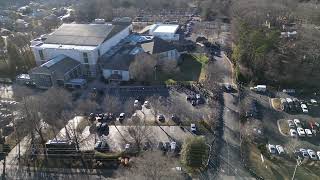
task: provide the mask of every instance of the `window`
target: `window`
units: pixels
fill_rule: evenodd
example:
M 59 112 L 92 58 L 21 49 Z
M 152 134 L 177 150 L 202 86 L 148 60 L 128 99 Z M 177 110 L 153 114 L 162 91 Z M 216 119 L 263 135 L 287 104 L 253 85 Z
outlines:
M 83 55 L 84 63 L 88 63 L 88 54 L 87 53 L 83 53 Z
M 119 74 L 119 71 L 113 71 L 113 74 Z
M 40 59 L 43 60 L 44 60 L 44 57 L 43 50 L 39 50 Z

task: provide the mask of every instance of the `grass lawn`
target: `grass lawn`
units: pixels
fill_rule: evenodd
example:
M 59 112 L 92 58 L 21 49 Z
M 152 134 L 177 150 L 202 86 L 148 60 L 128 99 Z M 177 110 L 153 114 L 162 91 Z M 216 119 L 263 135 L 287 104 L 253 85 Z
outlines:
M 164 82 L 168 84 L 173 84 L 178 81 L 180 82 L 184 82 L 199 81 L 205 79 L 206 71 L 205 73 L 205 68 L 209 61 L 208 57 L 204 55 L 200 54 L 194 54 L 190 55 L 188 54 L 189 55 L 185 55 L 181 56 L 182 60 L 179 66 L 179 71 L 173 74 L 166 74 L 160 70 L 157 71 L 157 80 L 161 82 Z

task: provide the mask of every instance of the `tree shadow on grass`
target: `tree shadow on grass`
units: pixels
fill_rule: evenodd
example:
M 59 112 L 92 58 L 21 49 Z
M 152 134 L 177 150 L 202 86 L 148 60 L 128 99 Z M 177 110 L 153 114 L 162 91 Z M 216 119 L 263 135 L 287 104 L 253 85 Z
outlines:
M 157 79 L 164 82 L 170 79 L 174 80 L 175 81 L 198 81 L 200 77 L 203 66 L 203 64 L 196 59 L 196 57 L 189 55 L 184 55 L 181 57 L 181 61 L 179 64 L 179 71 L 172 74 L 167 74 L 164 72 L 160 70 L 157 71 Z

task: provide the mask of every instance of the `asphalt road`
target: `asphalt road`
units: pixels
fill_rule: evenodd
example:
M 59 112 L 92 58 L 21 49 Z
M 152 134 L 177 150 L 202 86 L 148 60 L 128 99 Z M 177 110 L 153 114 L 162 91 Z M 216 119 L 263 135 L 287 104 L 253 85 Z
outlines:
M 223 92 L 223 105 L 224 105 L 222 117 L 223 123 L 222 136 L 217 136 L 214 138 L 221 138 L 219 142 L 220 142 L 221 148 L 218 155 L 219 160 L 210 160 L 209 166 L 207 173 L 200 179 L 225 179 L 233 176 L 237 179 L 250 179 L 250 175 L 244 168 L 241 162 L 240 149 L 240 127 L 238 101 L 238 92 L 230 93 Z M 232 68 L 230 62 L 224 57 L 222 52 L 220 57 L 215 57 L 215 67 L 221 71 L 223 76 L 220 83 L 228 83 L 233 84 L 232 79 Z

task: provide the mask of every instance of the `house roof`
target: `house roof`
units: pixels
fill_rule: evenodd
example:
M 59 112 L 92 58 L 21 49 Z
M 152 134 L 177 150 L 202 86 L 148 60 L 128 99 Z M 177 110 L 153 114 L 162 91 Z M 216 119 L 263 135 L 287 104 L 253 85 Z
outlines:
M 60 55 L 56 57 L 43 64 L 42 65 L 31 70 L 31 73 L 51 73 L 55 72 L 58 77 L 59 78 L 63 77 L 63 75 L 80 64 L 81 63 L 67 56 L 63 55 Z
M 115 25 L 107 24 L 62 24 L 56 31 L 49 35 L 48 36 L 44 43 L 49 44 L 57 44 L 70 45 L 97 46 L 109 39 L 127 27 L 128 27 L 128 24 L 119 24 Z
M 125 71 L 129 70 L 129 67 L 131 63 L 134 59 L 135 55 L 132 55 L 127 53 L 125 54 L 117 54 L 112 57 L 108 60 L 101 63 L 102 67 L 102 69 L 122 70 L 126 70 Z
M 174 45 L 166 41 L 161 39 L 162 38 L 155 37 L 154 36 L 153 41 L 145 42 L 146 43 L 141 43 L 141 46 L 145 52 L 147 52 L 151 54 L 157 54 L 165 52 L 176 49 Z

